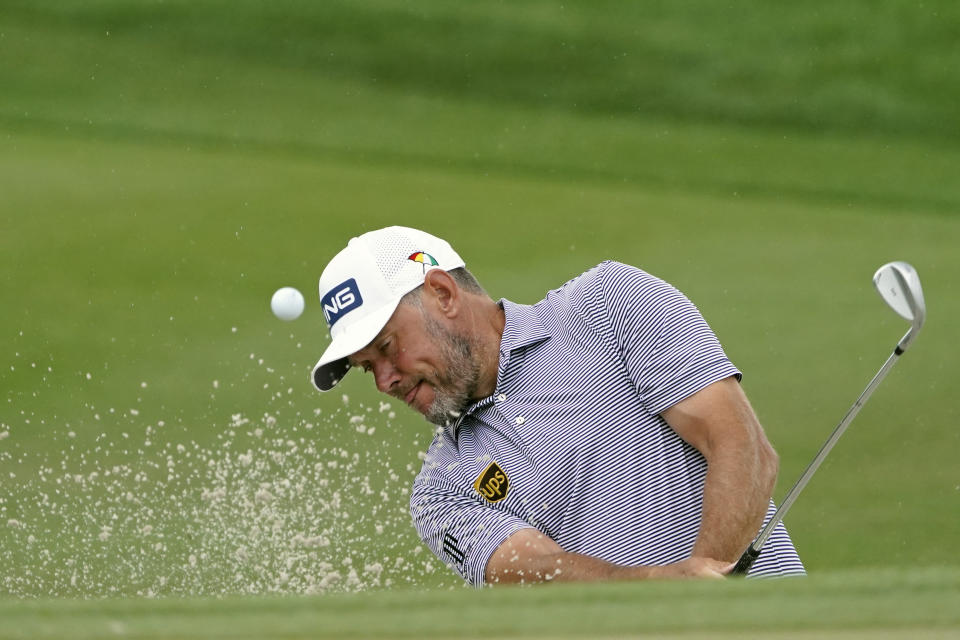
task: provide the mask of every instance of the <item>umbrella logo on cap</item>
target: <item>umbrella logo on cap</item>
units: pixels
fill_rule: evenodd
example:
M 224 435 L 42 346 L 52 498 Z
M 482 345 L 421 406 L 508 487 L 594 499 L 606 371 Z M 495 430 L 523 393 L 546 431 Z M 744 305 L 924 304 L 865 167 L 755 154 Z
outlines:
M 424 252 L 415 252 L 407 258 L 410 260 L 421 264 L 425 274 L 426 266 L 439 266 L 439 264 L 433 256 Z

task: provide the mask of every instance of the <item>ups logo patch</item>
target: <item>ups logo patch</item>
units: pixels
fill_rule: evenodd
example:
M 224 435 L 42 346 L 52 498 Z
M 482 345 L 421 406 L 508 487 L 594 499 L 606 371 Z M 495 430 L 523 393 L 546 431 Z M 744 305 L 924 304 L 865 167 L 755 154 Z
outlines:
M 481 475 L 480 475 L 474 484 L 474 489 L 480 493 L 485 499 L 492 503 L 503 500 L 507 495 L 509 488 L 509 481 L 507 475 L 496 462 L 492 462 Z

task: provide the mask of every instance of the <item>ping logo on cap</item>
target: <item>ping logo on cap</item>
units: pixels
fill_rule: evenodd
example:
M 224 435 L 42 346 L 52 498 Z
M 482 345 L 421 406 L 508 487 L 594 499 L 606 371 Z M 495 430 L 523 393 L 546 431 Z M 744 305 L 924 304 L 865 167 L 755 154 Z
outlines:
M 328 324 L 332 328 L 336 322 L 348 312 L 362 305 L 363 301 L 356 282 L 354 278 L 351 278 L 332 288 L 321 300 L 323 311 Z
M 496 462 L 492 462 L 477 479 L 474 484 L 474 489 L 478 491 L 485 499 L 492 503 L 502 500 L 506 497 L 509 489 L 509 481 L 505 473 Z

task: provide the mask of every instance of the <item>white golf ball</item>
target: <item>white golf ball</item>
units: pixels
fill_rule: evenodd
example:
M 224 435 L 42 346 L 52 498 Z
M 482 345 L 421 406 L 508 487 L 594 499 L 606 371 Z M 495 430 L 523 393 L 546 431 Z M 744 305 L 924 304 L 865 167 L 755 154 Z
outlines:
M 295 288 L 291 287 L 282 287 L 275 292 L 271 299 L 271 308 L 274 314 L 280 319 L 286 321 L 291 321 L 297 318 L 302 314 L 305 304 L 303 295 Z

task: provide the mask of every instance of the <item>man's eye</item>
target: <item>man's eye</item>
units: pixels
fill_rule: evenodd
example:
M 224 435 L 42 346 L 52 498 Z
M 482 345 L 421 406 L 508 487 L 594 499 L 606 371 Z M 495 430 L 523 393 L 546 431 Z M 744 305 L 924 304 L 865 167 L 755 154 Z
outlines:
M 379 349 L 381 352 L 385 352 L 391 343 L 391 341 L 390 340 L 386 340 L 380 344 Z
M 362 370 L 365 374 L 371 371 L 371 368 L 369 364 L 365 363 L 366 364 L 361 365 Z

